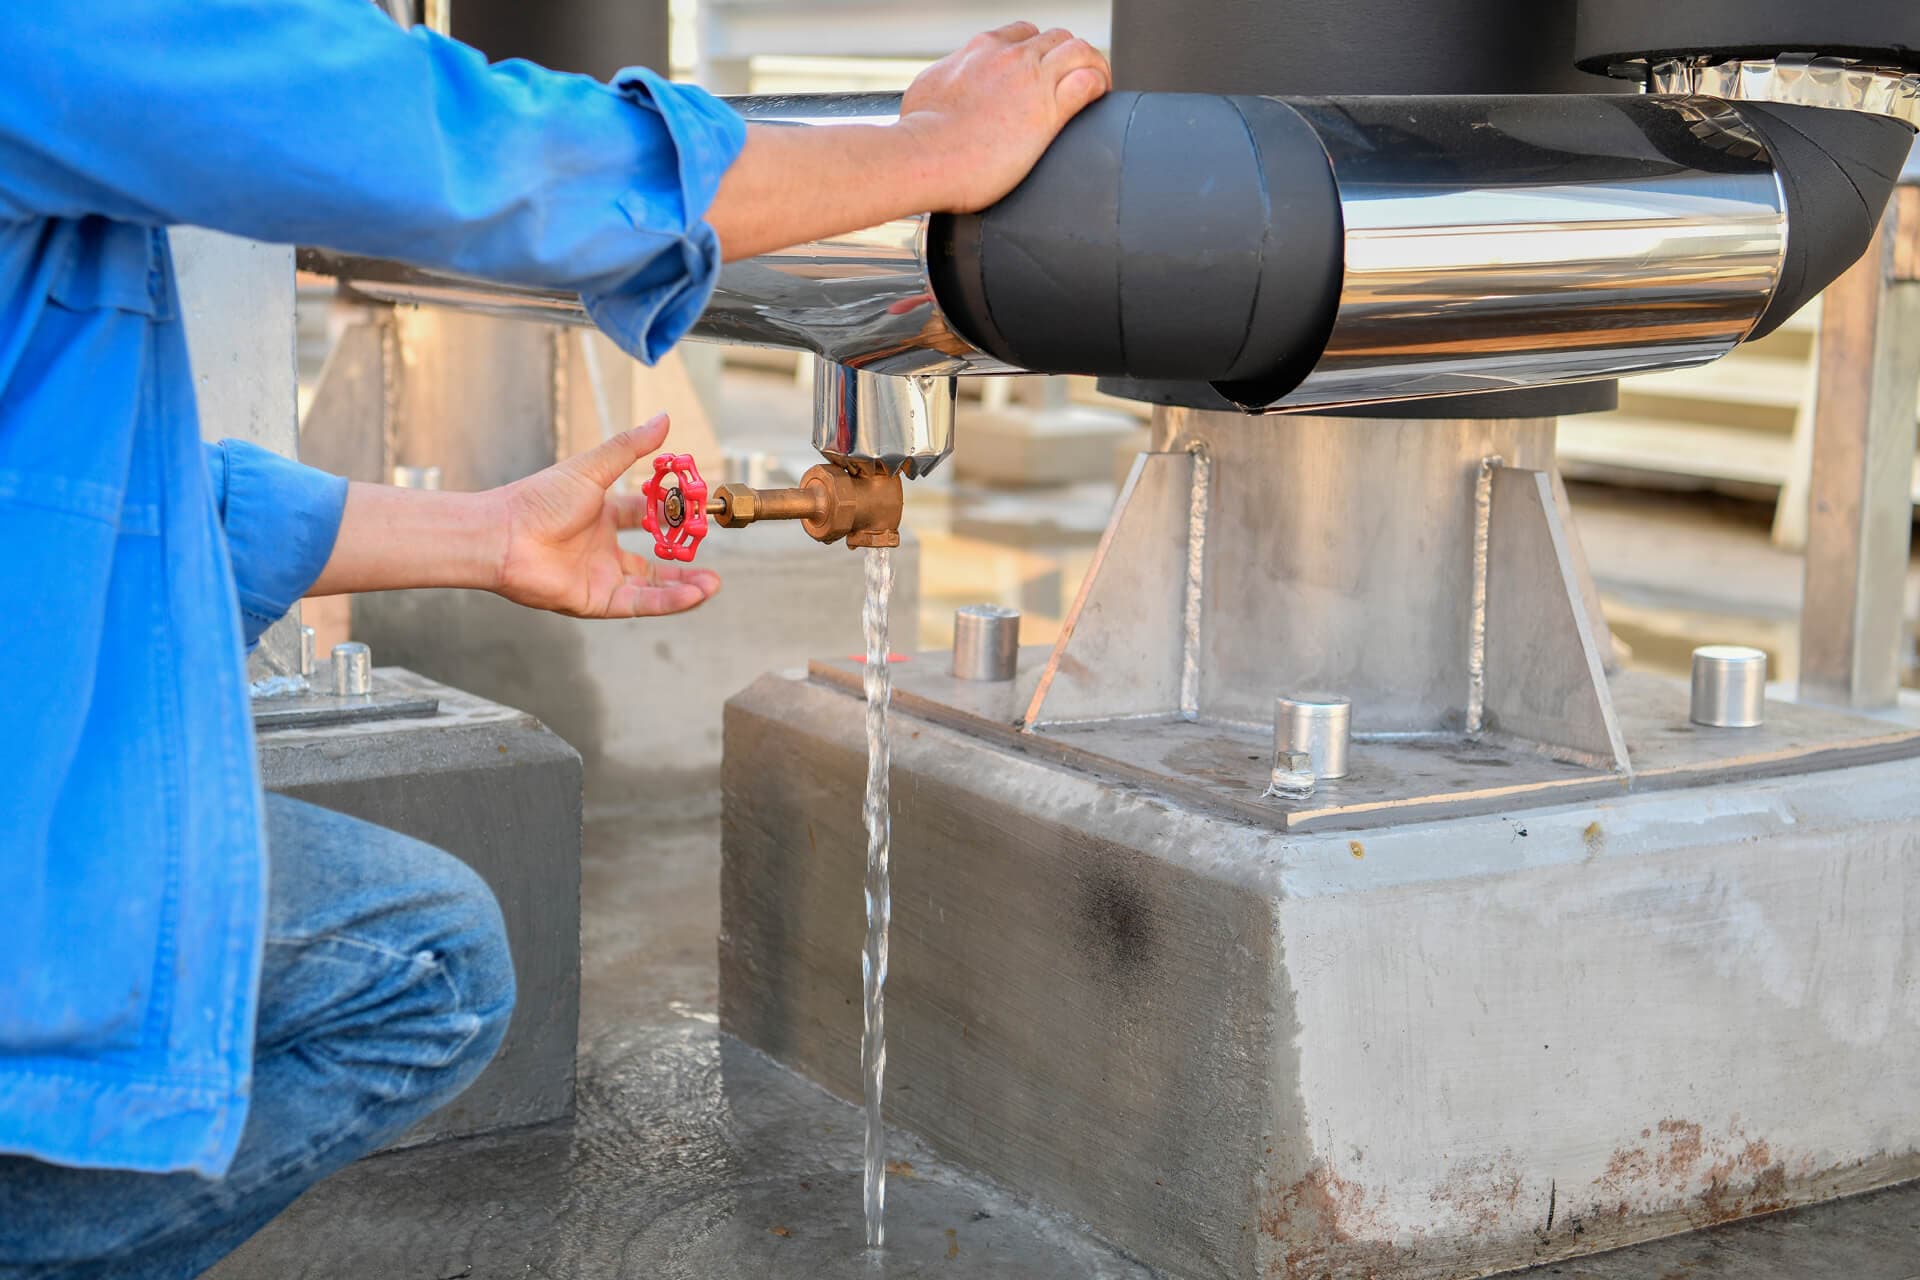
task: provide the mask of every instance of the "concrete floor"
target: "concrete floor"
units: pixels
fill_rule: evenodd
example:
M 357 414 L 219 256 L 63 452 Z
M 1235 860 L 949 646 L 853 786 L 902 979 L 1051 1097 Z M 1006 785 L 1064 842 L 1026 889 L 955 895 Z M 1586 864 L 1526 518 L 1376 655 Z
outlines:
M 876 1265 L 860 1247 L 858 1112 L 716 1032 L 714 940 L 718 927 L 716 823 L 650 831 L 626 814 L 602 813 L 588 823 L 583 893 L 585 957 L 578 1116 L 570 1123 L 376 1156 L 323 1183 L 213 1273 L 214 1280 L 344 1280 L 492 1280 L 513 1277 L 674 1280 L 952 1277 L 956 1280 L 1144 1280 L 1156 1273 L 1122 1258 L 1071 1224 L 939 1161 L 904 1133 L 891 1139 L 899 1167 L 889 1187 L 889 1253 Z M 1889 1192 L 1525 1273 L 1588 1280 L 1913 1280 L 1920 1276 L 1920 1183 Z
M 857 1111 L 717 1032 L 714 940 L 718 929 L 718 823 L 651 831 L 624 814 L 601 814 L 588 822 L 583 881 L 585 955 L 578 1110 L 573 1122 L 376 1156 L 321 1184 L 213 1273 L 214 1280 L 345 1280 L 491 1280 L 509 1277 L 658 1280 L 962 1277 L 981 1280 L 1142 1280 L 1153 1273 L 1118 1256 L 1071 1225 L 939 1161 L 903 1133 L 892 1137 L 887 1254 L 875 1265 L 862 1248 L 860 1199 L 861 1121 Z

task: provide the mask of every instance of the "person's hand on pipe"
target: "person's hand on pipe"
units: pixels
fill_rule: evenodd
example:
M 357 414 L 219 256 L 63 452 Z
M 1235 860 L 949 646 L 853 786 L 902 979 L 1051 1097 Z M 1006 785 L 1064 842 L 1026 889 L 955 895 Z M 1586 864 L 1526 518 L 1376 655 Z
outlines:
M 1111 70 L 1104 55 L 1062 28 L 1041 32 L 1032 23 L 1019 22 L 973 38 L 965 47 L 923 71 L 903 95 L 899 126 L 916 138 L 927 153 L 940 159 L 941 190 L 929 207 L 935 212 L 972 213 L 994 204 L 1018 186 L 1067 122 L 1111 88 Z
M 751 125 L 745 147 L 722 182 L 707 216 L 729 261 L 923 212 L 972 212 L 994 203 L 1019 184 L 1067 122 L 1111 88 L 1111 72 L 1104 55 L 1064 30 L 1039 31 L 1032 23 L 1018 22 L 976 37 L 960 50 L 926 69 L 904 94 L 899 121 L 889 125 Z
M 619 532 L 640 527 L 645 502 L 639 494 L 612 493 L 613 485 L 639 460 L 659 450 L 670 425 L 663 414 L 602 444 L 516 482 L 477 494 L 452 493 L 352 483 L 334 550 L 309 595 L 424 587 L 483 588 L 526 606 L 582 618 L 626 618 L 675 614 L 695 608 L 718 591 L 720 578 L 711 571 L 662 564 L 619 545 Z

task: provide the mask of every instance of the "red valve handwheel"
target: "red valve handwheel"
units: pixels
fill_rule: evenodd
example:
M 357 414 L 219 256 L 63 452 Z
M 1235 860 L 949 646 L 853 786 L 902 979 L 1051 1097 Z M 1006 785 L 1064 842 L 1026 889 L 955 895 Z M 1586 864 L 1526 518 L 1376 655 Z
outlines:
M 654 458 L 654 475 L 641 486 L 646 502 L 642 528 L 654 536 L 656 557 L 691 563 L 708 528 L 706 509 L 707 487 L 691 455 L 661 454 Z M 670 473 L 676 478 L 676 485 L 669 487 L 664 481 Z

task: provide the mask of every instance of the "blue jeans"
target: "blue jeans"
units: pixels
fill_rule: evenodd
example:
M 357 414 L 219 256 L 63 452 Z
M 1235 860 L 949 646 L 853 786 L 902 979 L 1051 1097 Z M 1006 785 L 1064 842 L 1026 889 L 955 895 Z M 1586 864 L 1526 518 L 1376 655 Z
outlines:
M 512 970 L 500 910 L 484 883 L 458 859 L 393 832 L 285 797 L 268 795 L 266 805 L 270 867 L 268 920 L 250 1111 L 234 1162 L 224 1179 L 75 1169 L 0 1156 L 0 1280 L 167 1280 L 198 1275 L 253 1234 L 315 1182 L 394 1137 L 461 1092 L 491 1059 L 504 1033 L 515 997 Z

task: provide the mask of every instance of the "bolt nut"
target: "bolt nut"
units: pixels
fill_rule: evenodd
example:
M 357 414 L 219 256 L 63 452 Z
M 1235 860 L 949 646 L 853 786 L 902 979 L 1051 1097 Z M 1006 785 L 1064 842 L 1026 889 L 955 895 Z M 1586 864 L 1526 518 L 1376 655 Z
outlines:
M 1306 753 L 1310 756 L 1311 771 L 1317 779 L 1330 780 L 1346 777 L 1348 770 L 1351 705 L 1347 698 L 1335 694 L 1309 693 L 1276 698 L 1274 741 L 1276 758 L 1285 753 Z
M 955 610 L 951 671 L 956 678 L 978 681 L 1004 682 L 1014 680 L 1018 670 L 1018 652 L 1021 615 L 1018 610 L 994 605 L 973 605 Z
M 335 646 L 332 651 L 332 671 L 333 691 L 336 696 L 366 696 L 372 693 L 372 674 L 370 649 L 366 644 L 358 642 L 345 642 Z
M 1764 650 L 1734 645 L 1707 645 L 1693 650 L 1690 717 L 1694 724 L 1718 728 L 1754 728 L 1764 723 L 1767 658 Z
M 752 487 L 745 484 L 727 484 L 720 487 L 715 496 L 722 502 L 721 510 L 714 518 L 721 527 L 734 528 L 752 524 L 759 519 L 759 493 Z

